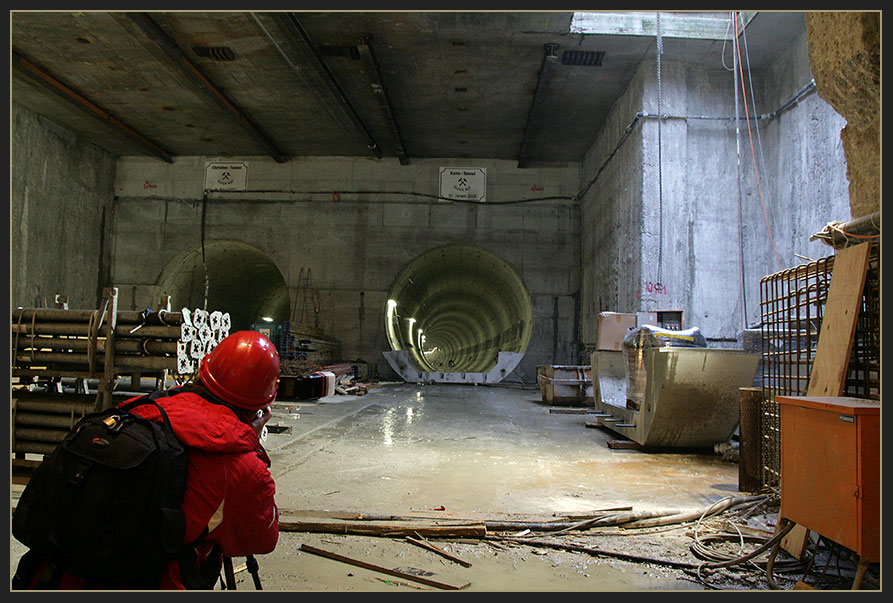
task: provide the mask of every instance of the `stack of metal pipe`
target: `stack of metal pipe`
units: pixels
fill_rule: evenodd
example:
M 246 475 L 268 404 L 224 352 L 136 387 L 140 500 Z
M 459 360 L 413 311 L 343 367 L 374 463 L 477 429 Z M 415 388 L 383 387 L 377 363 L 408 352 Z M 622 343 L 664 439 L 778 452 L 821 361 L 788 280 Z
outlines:
M 197 309 L 193 311 L 183 308 L 181 312 L 151 311 L 118 312 L 115 328 L 111 329 L 109 324 L 97 324 L 96 312 L 86 310 L 32 309 L 16 308 L 12 317 L 12 337 L 15 354 L 13 365 L 13 376 L 65 376 L 96 378 L 103 376 L 107 352 L 111 351 L 114 361 L 113 366 L 117 375 L 166 371 L 181 375 L 189 375 L 195 372 L 198 361 L 229 334 L 230 318 L 228 313 Z M 113 348 L 108 350 L 110 340 Z
M 36 392 L 14 390 L 11 402 L 11 411 L 14 428 L 12 432 L 12 452 L 18 456 L 20 461 L 29 454 L 49 455 L 67 434 L 76 422 L 86 414 L 95 410 L 96 396 L 83 394 L 51 394 Z M 21 463 L 13 462 L 14 467 Z
M 152 312 L 118 312 L 115 323 L 101 322 L 98 311 L 82 310 L 16 308 L 12 314 L 12 337 L 15 354 L 13 363 L 14 373 L 23 376 L 69 376 L 95 378 L 104 376 L 106 355 L 110 353 L 114 359 L 116 374 L 149 373 L 176 369 L 177 342 L 180 338 L 182 314 L 160 310 Z
M 230 318 L 227 312 L 182 309 L 179 313 L 165 310 L 116 311 L 116 292 L 111 292 L 101 310 L 74 310 L 55 308 L 17 308 L 12 311 L 12 377 L 20 382 L 12 387 L 13 452 L 23 459 L 26 453 L 48 454 L 84 414 L 113 405 L 112 394 L 118 379 L 129 374 L 132 383 L 139 383 L 142 377 L 154 377 L 164 384 L 169 376 L 189 377 L 195 373 L 200 359 L 229 334 Z M 74 394 L 63 392 L 62 380 L 84 383 Z M 87 380 L 99 383 L 96 394 L 88 394 Z

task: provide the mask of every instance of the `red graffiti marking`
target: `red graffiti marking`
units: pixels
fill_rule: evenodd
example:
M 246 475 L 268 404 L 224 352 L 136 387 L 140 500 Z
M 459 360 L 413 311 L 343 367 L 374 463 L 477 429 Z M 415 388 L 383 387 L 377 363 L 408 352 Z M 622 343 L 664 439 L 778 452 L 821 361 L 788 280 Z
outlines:
M 152 189 L 157 188 L 157 184 L 151 184 L 149 180 L 146 180 L 144 184 L 144 189 Z
M 661 283 L 654 283 L 650 281 L 645 281 L 644 284 L 645 291 L 648 293 L 668 294 L 667 286 Z

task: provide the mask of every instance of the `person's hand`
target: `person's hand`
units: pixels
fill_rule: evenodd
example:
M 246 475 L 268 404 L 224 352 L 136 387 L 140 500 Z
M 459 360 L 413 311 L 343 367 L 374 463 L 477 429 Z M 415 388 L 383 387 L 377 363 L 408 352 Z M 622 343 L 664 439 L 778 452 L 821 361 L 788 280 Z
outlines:
M 258 410 L 256 416 L 248 423 L 260 438 L 266 423 L 271 419 L 272 415 L 269 405 L 262 409 Z

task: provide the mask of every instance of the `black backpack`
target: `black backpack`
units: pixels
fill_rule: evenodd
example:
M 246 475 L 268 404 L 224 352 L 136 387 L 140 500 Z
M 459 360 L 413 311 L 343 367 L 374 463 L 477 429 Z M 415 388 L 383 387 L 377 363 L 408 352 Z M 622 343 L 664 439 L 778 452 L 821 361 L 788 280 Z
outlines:
M 141 397 L 123 406 L 89 414 L 79 421 L 61 443 L 39 466 L 23 491 L 12 519 L 12 535 L 31 550 L 26 554 L 30 561 L 49 562 L 54 571 L 82 577 L 102 588 L 156 589 L 167 565 L 185 551 L 194 557 L 194 543 L 184 544 L 185 520 L 181 507 L 185 491 L 188 465 L 185 447 L 175 437 L 166 413 L 155 400 L 178 393 L 179 387 Z M 154 404 L 159 410 L 164 423 L 158 424 L 128 411 L 142 404 Z M 25 573 L 23 557 L 18 573 Z M 31 578 L 19 576 L 20 582 Z

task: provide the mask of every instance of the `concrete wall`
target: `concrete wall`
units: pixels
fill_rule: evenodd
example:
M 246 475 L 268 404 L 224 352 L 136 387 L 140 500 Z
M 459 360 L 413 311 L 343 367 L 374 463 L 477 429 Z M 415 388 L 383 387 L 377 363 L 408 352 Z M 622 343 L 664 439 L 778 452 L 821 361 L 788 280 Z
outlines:
M 11 158 L 10 167 L 10 306 L 36 307 L 53 306 L 55 295 L 67 295 L 71 308 L 96 308 L 107 276 L 108 248 L 104 245 L 114 184 L 115 158 L 20 104 L 12 101 L 10 127 Z
M 583 200 L 581 336 L 586 347 L 595 344 L 598 311 L 630 312 L 667 309 L 684 310 L 686 326 L 698 326 L 713 345 L 725 347 L 745 325 L 759 324 L 760 278 L 802 262 L 795 254 L 816 258 L 832 254 L 830 247 L 807 240 L 832 220 L 849 220 L 845 161 L 839 137 L 842 119 L 813 93 L 778 115 L 770 115 L 811 81 L 804 33 L 766 73 L 755 73 L 753 89 L 758 91 L 755 112 L 749 82 L 746 89 L 749 113 L 761 116 L 749 132 L 744 121 L 740 133 L 740 169 L 735 119 L 735 84 L 729 71 L 662 60 L 661 113 L 675 117 L 661 121 L 645 118 L 635 121 L 636 112 L 657 114 L 657 82 L 655 61 L 644 61 L 623 97 L 617 102 L 606 125 L 584 161 L 582 178 L 587 183 L 597 178 Z M 742 98 L 738 108 L 740 117 L 746 116 Z M 624 129 L 632 126 L 623 143 Z M 739 239 L 744 251 L 739 259 Z
M 582 170 L 583 190 L 589 187 L 582 200 L 581 340 L 587 346 L 595 343 L 598 314 L 604 311 L 620 312 L 635 311 L 640 307 L 636 295 L 640 286 L 642 234 L 643 172 L 644 150 L 635 120 L 636 114 L 642 111 L 641 99 L 645 74 L 640 70 L 633 79 L 626 92 L 616 103 L 583 163 Z
M 847 122 L 815 92 L 811 92 L 789 108 L 759 122 L 767 166 L 763 187 L 767 194 L 769 218 L 781 263 L 786 268 L 803 262 L 797 255 L 816 259 L 833 254 L 831 248 L 821 242 L 808 240 L 830 221 L 846 221 L 852 218 L 849 200 L 849 184 L 841 132 Z M 757 107 L 760 113 L 775 112 L 812 81 L 805 33 L 793 43 L 783 58 L 761 75 L 767 93 Z M 759 237 L 751 240 L 753 254 L 762 251 L 764 264 L 776 266 L 774 252 L 766 242 L 759 246 Z M 762 223 L 763 215 L 755 202 L 751 207 L 750 221 Z M 747 182 L 749 192 L 754 193 L 754 181 L 750 174 Z
M 298 299 L 301 276 L 310 274 L 320 300 L 320 325 L 326 335 L 342 341 L 344 359 L 360 359 L 376 364 L 386 378 L 389 370 L 380 353 L 388 349 L 384 328 L 387 291 L 404 265 L 428 249 L 450 243 L 476 244 L 511 264 L 520 274 L 531 295 L 534 317 L 533 337 L 524 360 L 516 371 L 525 382 L 533 382 L 537 364 L 567 364 L 575 357 L 576 329 L 576 298 L 579 288 L 580 235 L 579 206 L 568 200 L 499 204 L 503 202 L 548 196 L 571 197 L 578 191 L 579 169 L 575 167 L 518 170 L 513 161 L 463 160 L 461 164 L 487 168 L 488 196 L 484 204 L 466 204 L 438 201 L 427 196 L 439 194 L 439 167 L 460 163 L 425 159 L 403 167 L 394 160 L 331 158 L 294 159 L 282 165 L 262 157 L 248 157 L 248 188 L 257 193 L 209 192 L 205 212 L 205 240 L 237 240 L 257 248 L 279 268 L 293 300 Z M 159 292 L 154 286 L 167 265 L 177 256 L 200 247 L 205 158 L 181 156 L 173 165 L 150 159 L 129 157 L 119 160 L 116 189 L 112 282 L 121 289 L 120 304 L 138 309 L 156 304 Z M 232 266 L 232 270 L 250 270 L 250 266 Z
M 848 122 L 841 135 L 847 162 L 847 174 L 850 181 L 849 192 L 853 218 L 862 217 L 880 210 L 881 194 L 880 188 L 881 150 L 881 96 L 880 91 L 881 51 L 881 11 L 809 11 L 805 17 L 809 47 L 809 61 L 815 76 L 818 96 L 827 101 Z
M 252 246 L 279 269 L 293 304 L 301 292 L 301 277 L 309 273 L 319 295 L 320 325 L 326 335 L 344 342 L 343 358 L 365 360 L 389 371 L 379 355 L 387 346 L 383 325 L 387 291 L 401 268 L 425 250 L 448 243 L 479 244 L 516 268 L 530 291 L 534 315 L 533 339 L 517 374 L 531 383 L 537 365 L 581 363 L 583 347 L 594 344 L 598 312 L 678 309 L 715 344 L 734 340 L 744 324 L 751 326 L 759 321 L 759 279 L 801 261 L 797 255 L 815 258 L 830 255 L 830 248 L 808 239 L 829 221 L 850 219 L 845 160 L 839 134 L 845 121 L 815 94 L 808 94 L 783 112 L 773 113 L 811 81 L 805 33 L 770 68 L 753 76 L 760 130 L 755 151 L 761 178 L 755 179 L 747 129 L 742 129 L 740 193 L 739 188 L 733 79 L 727 70 L 662 61 L 662 112 L 690 118 L 664 120 L 658 133 L 658 121 L 636 113 L 657 113 L 655 62 L 644 61 L 581 165 L 520 170 L 511 161 L 461 160 L 461 164 L 488 168 L 488 203 L 471 205 L 438 201 L 438 168 L 458 162 L 426 159 L 403 167 L 394 160 L 307 158 L 278 164 L 265 157 L 247 157 L 249 188 L 259 193 L 211 193 L 203 204 L 205 157 L 179 157 L 173 165 L 147 158 L 114 158 L 21 106 L 12 104 L 11 303 L 26 306 L 52 304 L 53 293 L 68 294 L 72 307 L 96 307 L 101 286 L 118 285 L 122 308 L 140 309 L 158 304 L 158 280 L 175 259 L 200 249 L 203 212 L 206 241 L 236 241 Z M 500 202 L 555 196 L 563 199 L 514 204 Z M 746 316 L 742 315 L 741 272 L 745 278 Z M 225 270 L 247 273 L 252 265 L 233 265 Z M 739 231 L 743 240 L 744 262 L 738 258 Z M 570 199 L 582 190 L 587 191 L 580 204 Z

